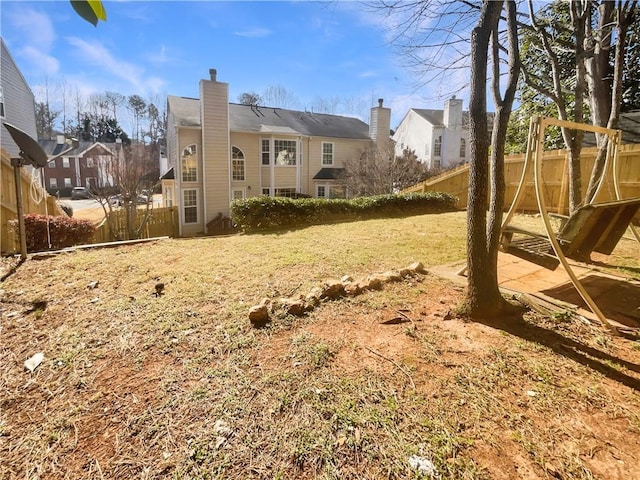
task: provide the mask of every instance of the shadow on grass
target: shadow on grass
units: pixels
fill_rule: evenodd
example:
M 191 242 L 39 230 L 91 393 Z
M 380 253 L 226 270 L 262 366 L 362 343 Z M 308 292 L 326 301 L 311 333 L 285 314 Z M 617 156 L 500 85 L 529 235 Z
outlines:
M 555 331 L 529 323 L 520 317 L 516 318 L 506 319 L 474 319 L 474 321 L 505 332 L 525 340 L 547 347 L 556 353 L 592 369 L 611 379 L 640 392 L 640 379 L 630 376 L 610 365 L 606 362 L 613 363 L 631 371 L 640 373 L 640 365 L 614 356 L 567 337 Z

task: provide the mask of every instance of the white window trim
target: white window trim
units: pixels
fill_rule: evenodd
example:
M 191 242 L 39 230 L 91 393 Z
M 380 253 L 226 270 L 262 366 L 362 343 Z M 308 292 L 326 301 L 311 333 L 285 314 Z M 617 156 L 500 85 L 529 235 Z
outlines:
M 200 214 L 201 216 L 200 208 L 199 193 L 199 189 L 195 188 L 186 188 L 182 190 L 181 209 L 182 221 L 185 226 L 190 225 L 195 225 L 200 223 Z M 190 205 L 189 207 L 193 207 L 195 206 L 196 210 L 196 222 L 186 222 L 185 208 L 188 208 L 185 204 L 185 193 L 188 191 L 195 191 L 196 205 Z
M 282 168 L 296 168 L 299 161 L 300 161 L 299 156 L 299 152 L 298 151 L 300 148 L 299 142 L 295 139 L 279 138 L 274 138 L 272 144 L 273 149 L 273 153 L 271 157 L 275 167 Z M 278 141 L 291 142 L 295 143 L 296 147 L 296 153 L 294 157 L 296 163 L 292 164 L 281 164 L 277 163 L 277 155 L 276 142 Z
M 317 184 L 316 187 L 316 197 L 319 198 L 327 198 L 328 189 L 326 184 Z M 324 188 L 325 191 L 323 196 L 320 196 L 319 194 L 319 190 L 320 188 Z
M 49 188 L 58 188 L 57 179 L 58 178 L 51 177 L 49 180 Z
M 0 118 L 5 118 L 6 116 L 6 105 L 4 99 L 3 89 L 0 85 Z
M 321 165 L 324 166 L 333 166 L 335 163 L 335 146 L 334 142 L 321 142 Z M 325 157 L 324 146 L 327 145 L 331 145 L 331 162 L 329 163 L 325 163 L 325 160 L 324 155 Z
M 241 197 L 237 199 L 239 199 L 243 200 L 246 199 L 246 189 L 244 188 L 233 188 L 231 192 L 231 201 L 236 200 L 235 195 L 236 192 L 240 192 L 241 193 Z
M 189 184 L 198 182 L 199 174 L 198 170 L 199 170 L 198 166 L 199 162 L 199 149 L 196 143 L 191 143 L 182 148 L 180 155 L 180 179 L 181 183 Z M 195 146 L 195 180 L 184 180 L 184 169 L 183 171 L 184 163 L 184 151 L 191 146 Z
M 73 186 L 71 178 L 67 177 L 65 177 L 64 180 L 64 188 L 73 188 Z
M 63 157 L 62 159 L 63 163 L 62 164 L 62 168 L 70 168 L 70 163 L 71 165 L 70 158 L 68 157 Z
M 244 153 L 240 148 L 236 146 L 232 146 L 232 151 L 231 175 L 232 181 L 239 182 L 246 181 L 246 157 Z M 242 161 L 242 179 L 237 179 L 233 178 L 234 172 L 234 164 L 233 166 L 234 161 Z M 242 158 L 233 158 L 233 149 L 235 148 L 242 154 Z

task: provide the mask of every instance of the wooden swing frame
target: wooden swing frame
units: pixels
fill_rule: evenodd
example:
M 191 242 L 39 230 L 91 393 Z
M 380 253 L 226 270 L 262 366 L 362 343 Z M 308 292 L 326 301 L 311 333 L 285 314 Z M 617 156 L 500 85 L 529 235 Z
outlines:
M 640 198 L 625 200 L 621 199 L 618 177 L 618 148 L 621 136 L 621 131 L 550 118 L 534 116 L 531 120 L 526 154 L 521 178 L 512 203 L 502 223 L 501 230 L 501 246 L 502 250 L 551 269 L 561 264 L 568 275 L 573 285 L 593 313 L 611 332 L 615 330 L 580 281 L 567 260 L 567 256 L 583 261 L 588 258 L 592 250 L 610 254 L 628 227 L 640 243 L 640 237 L 632 222 L 633 217 L 640 207 Z M 553 230 L 543 190 L 542 164 L 544 132 L 549 125 L 608 135 L 609 140 L 604 169 L 593 198 L 597 198 L 608 174 L 612 177 L 615 195 L 615 200 L 607 203 L 592 203 L 578 208 L 567 220 L 561 232 L 568 228 L 571 239 L 559 237 Z M 546 235 L 536 234 L 508 226 L 523 197 L 526 181 L 533 174 L 538 209 L 544 224 Z M 537 247 L 526 249 L 511 245 L 513 233 L 529 235 L 535 241 L 529 245 L 537 245 Z M 540 249 L 542 245 L 550 246 L 552 250 L 545 252 Z M 588 221 L 591 214 L 596 220 Z

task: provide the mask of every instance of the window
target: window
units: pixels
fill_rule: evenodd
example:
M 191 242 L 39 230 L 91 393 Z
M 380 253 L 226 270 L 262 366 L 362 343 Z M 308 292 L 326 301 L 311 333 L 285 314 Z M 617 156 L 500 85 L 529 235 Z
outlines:
M 442 142 L 442 138 L 443 137 L 439 136 L 435 139 L 434 146 L 434 156 L 439 157 L 441 156 Z
M 198 219 L 197 196 L 197 189 L 184 189 L 183 192 L 183 201 L 184 223 L 187 224 L 193 223 L 197 223 Z
M 269 165 L 270 163 L 270 140 L 266 139 L 262 139 L 261 142 L 261 153 L 262 165 Z
M 245 198 L 245 194 L 244 189 L 234 189 L 232 192 L 232 200 L 241 200 Z
M 440 169 L 441 164 L 440 160 L 433 160 L 432 163 L 432 168 L 436 170 Z
M 326 198 L 331 199 L 342 198 L 346 198 L 347 194 L 346 186 L 342 185 L 325 184 L 323 185 L 316 185 L 316 193 L 318 198 Z
M 49 181 L 49 187 L 53 189 L 56 188 L 57 188 L 57 178 L 50 178 Z
M 64 187 L 66 188 L 70 188 L 72 187 L 71 178 L 64 178 Z
M 244 155 L 242 151 L 238 148 L 234 146 L 232 149 L 232 179 L 235 181 L 245 181 L 245 164 Z
M 327 142 L 322 142 L 322 165 L 334 165 L 334 144 Z
M 86 160 L 86 164 L 87 168 L 93 168 L 95 166 L 94 159 L 92 158 L 87 158 Z
M 188 146 L 183 150 L 182 155 L 182 182 L 197 182 L 197 151 L 196 146 L 197 145 L 193 144 Z
M 270 189 L 268 188 L 262 188 L 262 195 L 269 196 L 270 194 Z
M 463 138 L 461 139 L 460 140 L 460 150 L 459 154 L 460 158 L 465 158 L 466 156 L 466 142 L 464 138 Z
M 329 198 L 337 198 L 342 199 L 346 198 L 346 187 L 343 185 L 334 185 L 329 187 Z
M 294 140 L 274 140 L 275 158 L 275 164 L 279 166 L 295 166 L 296 162 L 297 142 Z
M 168 207 L 172 207 L 173 205 L 173 192 L 172 187 L 165 187 L 165 206 Z
M 69 168 L 70 164 L 69 157 L 63 157 L 63 168 Z
M 4 118 L 5 116 L 5 108 L 4 101 L 3 90 L 1 86 L 0 88 L 0 117 Z
M 47 166 L 50 168 L 56 168 L 56 160 L 51 160 L 53 161 L 48 162 Z
M 274 192 L 276 197 L 294 197 L 296 194 L 296 189 L 294 188 L 275 188 L 275 192 Z

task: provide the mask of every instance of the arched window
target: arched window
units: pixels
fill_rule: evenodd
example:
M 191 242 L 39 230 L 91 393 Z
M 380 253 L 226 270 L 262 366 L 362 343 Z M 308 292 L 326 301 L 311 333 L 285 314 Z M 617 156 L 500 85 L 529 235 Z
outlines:
M 435 138 L 434 147 L 434 155 L 435 157 L 439 157 L 441 156 L 442 142 L 442 138 L 443 137 L 439 136 Z
M 182 156 L 182 182 L 197 182 L 197 149 L 195 144 L 192 144 L 183 149 Z
M 232 180 L 237 181 L 245 181 L 245 158 L 243 153 L 238 147 L 232 146 Z
M 461 138 L 460 141 L 460 150 L 459 154 L 460 158 L 465 158 L 466 156 L 466 140 L 463 138 Z

